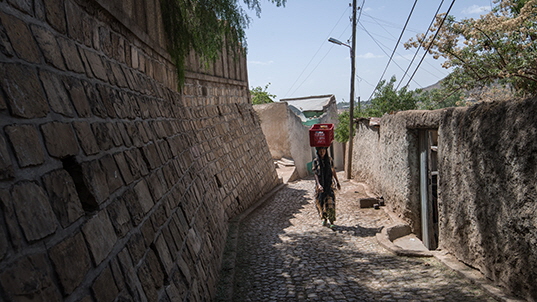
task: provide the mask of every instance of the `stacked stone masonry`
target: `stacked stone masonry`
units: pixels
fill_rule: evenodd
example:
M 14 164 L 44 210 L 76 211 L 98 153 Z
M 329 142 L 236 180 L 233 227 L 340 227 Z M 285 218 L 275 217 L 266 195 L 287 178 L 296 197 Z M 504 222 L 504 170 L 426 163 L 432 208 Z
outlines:
M 175 68 L 166 52 L 158 1 L 8 0 L 0 3 L 0 301 L 186 301 L 208 300 L 213 295 L 227 231 L 227 221 L 277 185 L 278 180 L 264 136 L 249 100 L 245 58 L 238 60 L 225 55 L 209 68 L 202 68 L 194 54 L 189 60 L 186 83 L 182 91 L 177 93 Z

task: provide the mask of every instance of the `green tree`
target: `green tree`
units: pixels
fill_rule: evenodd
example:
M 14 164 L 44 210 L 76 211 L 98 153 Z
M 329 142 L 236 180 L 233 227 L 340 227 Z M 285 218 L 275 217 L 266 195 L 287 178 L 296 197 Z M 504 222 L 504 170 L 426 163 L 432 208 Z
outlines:
M 276 98 L 276 95 L 270 94 L 267 90 L 270 84 L 269 82 L 265 87 L 264 89 L 260 86 L 255 87 L 250 90 L 251 95 L 253 104 L 258 104 L 271 103 L 274 101 L 271 99 Z
M 465 19 L 457 22 L 453 16 L 447 16 L 444 21 L 445 14 L 438 15 L 435 25 L 431 28 L 432 34 L 428 36 L 422 34 L 406 43 L 407 48 L 414 47 L 422 47 L 426 49 L 436 58 L 442 57 L 446 59 L 442 67 L 454 69 L 446 80 L 446 87 L 452 91 L 460 90 L 464 91 L 498 84 L 509 87 L 513 87 L 519 95 L 535 94 L 537 90 L 537 28 L 537 0 L 495 0 L 495 6 L 491 12 L 478 19 Z
M 161 0 L 161 9 L 165 31 L 168 39 L 168 50 L 176 66 L 178 74 L 179 87 L 181 88 L 184 82 L 185 70 L 185 59 L 193 50 L 206 62 L 215 61 L 222 50 L 226 48 L 237 55 L 246 46 L 245 29 L 249 26 L 250 18 L 242 8 L 238 0 Z M 249 10 L 254 10 L 259 18 L 261 11 L 260 0 L 243 0 Z M 279 6 L 285 5 L 286 0 L 267 0 Z
M 449 107 L 452 107 L 464 105 L 463 100 L 463 95 L 460 91 L 453 93 L 451 93 L 445 89 L 441 88 L 442 89 L 433 89 L 429 91 L 424 91 L 417 95 L 417 101 L 416 103 L 417 109 L 426 110 L 431 110 Z
M 399 90 L 395 90 L 394 85 L 397 79 L 393 75 L 389 82 L 385 80 L 380 81 L 377 87 L 369 105 L 365 108 L 364 113 L 365 116 L 376 117 L 381 117 L 383 114 L 398 111 L 417 109 L 417 95 L 421 90 L 412 91 L 408 91 L 406 87 Z
M 334 139 L 338 142 L 344 143 L 348 141 L 349 139 L 349 117 L 350 119 L 349 111 L 345 111 L 338 115 L 338 123 L 336 126 L 334 130 Z

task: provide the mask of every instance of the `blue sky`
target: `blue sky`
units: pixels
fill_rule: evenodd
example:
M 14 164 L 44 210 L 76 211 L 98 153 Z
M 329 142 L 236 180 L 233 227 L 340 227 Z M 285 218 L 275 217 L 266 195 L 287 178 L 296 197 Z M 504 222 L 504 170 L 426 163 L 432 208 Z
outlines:
M 267 1 L 261 1 L 262 7 L 261 17 L 257 18 L 251 11 L 252 22 L 246 31 L 248 47 L 248 72 L 250 88 L 270 84 L 268 91 L 277 96 L 275 101 L 284 98 L 330 94 L 334 94 L 338 102 L 349 101 L 350 95 L 350 52 L 348 47 L 332 44 L 327 41 L 330 36 L 347 43 L 352 35 L 350 0 L 288 0 L 285 7 L 277 7 Z M 364 3 L 357 28 L 356 45 L 356 74 L 355 95 L 365 101 L 370 97 L 386 66 L 414 3 L 412 0 L 357 0 L 358 7 Z M 418 1 L 399 46 L 383 78 L 388 79 L 394 74 L 399 82 L 416 50 L 405 50 L 402 44 L 419 33 L 425 33 L 441 1 L 422 0 Z M 428 55 L 408 87 L 413 89 L 432 85 L 447 75 L 449 71 L 441 67 L 443 60 L 435 60 Z M 492 0 L 458 0 L 449 13 L 459 19 L 478 17 L 490 11 Z M 407 83 L 423 52 L 419 52 L 418 56 L 408 75 L 403 79 L 401 87 Z M 452 1 L 445 0 L 439 12 L 446 12 Z

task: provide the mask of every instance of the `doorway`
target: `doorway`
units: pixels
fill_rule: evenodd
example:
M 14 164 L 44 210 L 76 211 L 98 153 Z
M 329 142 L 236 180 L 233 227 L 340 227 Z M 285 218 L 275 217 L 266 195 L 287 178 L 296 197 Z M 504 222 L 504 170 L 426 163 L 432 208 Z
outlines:
M 424 129 L 419 131 L 420 180 L 421 223 L 422 235 L 423 244 L 430 250 L 435 250 L 438 246 L 438 169 L 437 165 L 438 153 L 438 133 L 437 129 Z

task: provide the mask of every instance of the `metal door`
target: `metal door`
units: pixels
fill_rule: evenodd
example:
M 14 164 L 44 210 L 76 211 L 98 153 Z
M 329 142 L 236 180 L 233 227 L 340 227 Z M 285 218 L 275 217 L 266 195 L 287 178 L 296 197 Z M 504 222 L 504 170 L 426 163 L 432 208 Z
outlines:
M 433 250 L 438 247 L 438 207 L 437 202 L 438 194 L 438 175 L 437 164 L 438 142 L 438 130 L 419 130 L 420 172 L 420 190 L 421 212 L 422 239 L 423 243 L 428 249 Z

